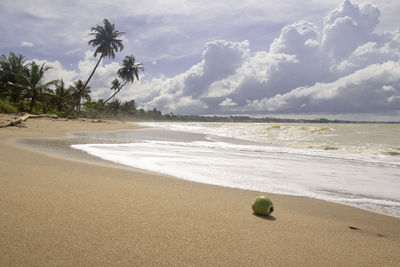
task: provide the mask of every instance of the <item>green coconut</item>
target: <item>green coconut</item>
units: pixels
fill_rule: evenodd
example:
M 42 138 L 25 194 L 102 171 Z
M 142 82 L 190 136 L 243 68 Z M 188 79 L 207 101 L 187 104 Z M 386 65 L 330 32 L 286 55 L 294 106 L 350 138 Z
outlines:
M 270 215 L 273 211 L 274 209 L 272 201 L 268 198 L 264 196 L 261 196 L 257 198 L 252 206 L 252 208 L 255 214 L 262 215 Z

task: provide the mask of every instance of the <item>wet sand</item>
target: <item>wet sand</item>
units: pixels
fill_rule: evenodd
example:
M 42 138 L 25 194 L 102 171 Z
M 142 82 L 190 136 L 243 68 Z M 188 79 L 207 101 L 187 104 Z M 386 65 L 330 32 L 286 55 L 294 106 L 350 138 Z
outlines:
M 26 128 L 8 127 L 0 130 L 0 266 L 74 266 L 191 265 L 214 265 L 258 266 L 262 265 L 329 266 L 343 265 L 358 266 L 397 266 L 400 261 L 400 219 L 377 214 L 354 208 L 312 199 L 278 195 L 226 188 L 189 182 L 143 171 L 104 164 L 100 161 L 92 162 L 72 160 L 52 156 L 46 151 L 35 151 L 16 144 L 10 139 L 19 138 L 53 138 L 66 136 L 67 131 L 137 129 L 135 124 L 109 121 L 100 123 L 72 120 L 55 120 L 42 118 L 26 120 Z M 270 196 L 276 206 L 272 217 L 259 217 L 252 214 L 251 205 L 255 198 L 261 194 Z

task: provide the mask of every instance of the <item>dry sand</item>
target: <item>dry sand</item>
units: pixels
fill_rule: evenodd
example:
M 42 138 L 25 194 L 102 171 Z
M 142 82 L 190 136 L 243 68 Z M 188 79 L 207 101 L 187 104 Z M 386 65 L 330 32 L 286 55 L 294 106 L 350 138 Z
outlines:
M 133 129 L 136 125 L 119 122 L 108 122 L 98 123 L 44 119 L 30 119 L 26 122 L 27 128 L 8 127 L 0 130 L 0 266 L 77 266 L 190 265 L 277 266 L 400 266 L 400 219 L 379 215 L 358 209 L 317 200 L 295 197 L 267 194 L 274 201 L 275 209 L 272 217 L 266 218 L 254 216 L 251 210 L 252 203 L 259 192 L 231 189 L 189 182 L 173 178 L 131 169 L 96 165 L 52 157 L 43 153 L 23 149 L 14 145 L 9 139 L 23 137 L 63 137 L 67 131 Z

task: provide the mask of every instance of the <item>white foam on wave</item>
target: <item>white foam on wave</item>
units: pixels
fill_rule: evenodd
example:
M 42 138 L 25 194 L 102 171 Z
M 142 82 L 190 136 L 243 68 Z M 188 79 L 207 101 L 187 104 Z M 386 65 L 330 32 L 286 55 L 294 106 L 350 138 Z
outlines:
M 400 124 L 317 124 L 295 123 L 231 123 L 197 122 L 144 122 L 140 125 L 179 131 L 233 138 L 244 140 L 285 147 L 290 147 L 305 148 L 323 150 L 331 150 L 356 154 L 364 154 L 364 158 L 368 156 L 375 157 L 393 164 L 400 164 L 400 134 Z
M 373 161 L 355 157 L 345 158 L 338 156 L 336 151 L 330 151 L 260 145 L 248 145 L 217 141 L 211 139 L 207 141 L 194 141 L 190 142 L 145 140 L 140 142 L 124 144 L 95 144 L 73 145 L 73 148 L 82 150 L 100 158 L 129 166 L 148 170 L 170 175 L 192 181 L 216 185 L 274 193 L 303 196 L 341 203 L 393 216 L 400 217 L 400 183 L 399 166 L 380 161 Z

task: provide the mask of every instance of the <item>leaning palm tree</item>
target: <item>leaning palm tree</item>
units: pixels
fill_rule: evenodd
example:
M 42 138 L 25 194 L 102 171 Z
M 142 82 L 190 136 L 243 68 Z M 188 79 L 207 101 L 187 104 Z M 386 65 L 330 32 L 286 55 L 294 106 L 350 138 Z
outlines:
M 116 78 L 112 81 L 110 89 L 113 90 L 117 90 L 121 85 L 120 81 Z
M 116 78 L 111 82 L 111 86 L 110 89 L 113 90 L 117 91 L 122 86 L 120 80 L 119 82 L 118 78 Z M 110 99 L 109 97 L 106 102 L 104 103 L 106 103 L 116 95 L 114 93 L 113 95 Z
M 51 92 L 50 86 L 55 84 L 58 81 L 54 80 L 44 83 L 43 82 L 44 75 L 47 70 L 51 69 L 51 67 L 45 66 L 45 62 L 40 66 L 33 61 L 29 65 L 28 71 L 24 75 L 19 75 L 18 79 L 19 81 L 18 86 L 22 88 L 25 92 L 25 97 L 30 101 L 29 108 L 29 112 L 32 112 L 36 105 L 37 101 L 42 99 L 47 94 Z
M 126 33 L 117 31 L 115 29 L 115 25 L 110 23 L 107 19 L 104 19 L 104 27 L 99 25 L 91 28 L 92 33 L 89 35 L 95 35 L 94 39 L 90 40 L 88 44 L 96 48 L 94 55 L 95 57 L 100 53 L 100 57 L 92 72 L 83 87 L 86 87 L 89 82 L 94 74 L 99 64 L 104 57 L 115 59 L 115 52 L 122 51 L 124 47 L 122 43 L 122 39 L 117 39 Z
M 115 93 L 107 99 L 104 103 L 106 103 L 110 100 L 128 83 L 132 83 L 135 79 L 139 80 L 139 72 L 144 70 L 142 63 L 137 63 L 135 57 L 132 55 L 128 56 L 126 56 L 122 63 L 122 67 L 117 71 L 118 76 L 123 80 L 123 82 L 117 89 L 113 89 L 115 84 L 116 86 L 118 80 L 116 79 L 113 81 L 111 89 L 115 90 Z
M 89 102 L 90 98 L 90 87 L 85 87 L 82 81 L 80 80 L 77 81 L 73 83 L 75 84 L 71 87 L 72 92 L 72 96 L 74 97 L 75 102 L 75 106 L 79 112 L 81 109 L 82 98 L 83 99 Z

